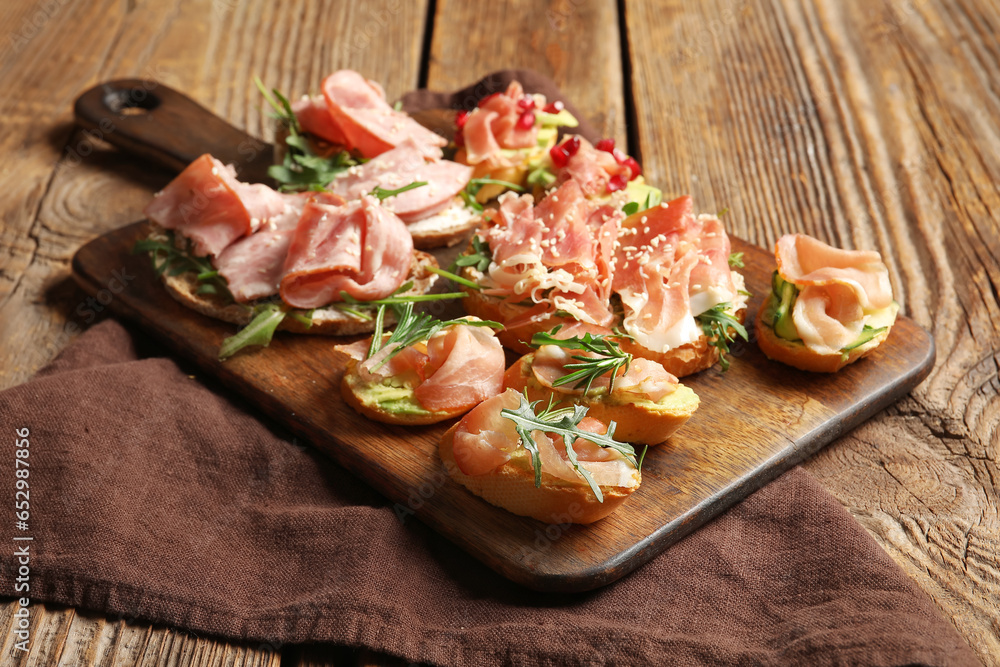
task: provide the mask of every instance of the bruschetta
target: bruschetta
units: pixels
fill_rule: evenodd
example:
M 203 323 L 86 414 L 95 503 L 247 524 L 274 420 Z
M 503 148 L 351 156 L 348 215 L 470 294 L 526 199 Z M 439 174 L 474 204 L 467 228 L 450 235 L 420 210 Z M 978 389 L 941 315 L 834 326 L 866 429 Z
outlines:
M 833 373 L 869 354 L 887 338 L 896 318 L 900 306 L 893 300 L 888 271 L 878 252 L 845 250 L 836 248 L 803 234 L 791 234 L 778 239 L 775 250 L 777 269 L 772 276 L 772 289 L 759 311 L 755 322 L 758 344 L 767 357 L 806 371 Z
M 484 500 L 518 515 L 531 517 L 549 523 L 590 523 L 604 518 L 620 506 L 641 484 L 639 465 L 631 446 L 616 439 L 613 426 L 585 416 L 588 411 L 584 407 L 549 412 L 530 402 L 516 390 L 510 389 L 481 403 L 444 434 L 438 451 L 451 477 Z

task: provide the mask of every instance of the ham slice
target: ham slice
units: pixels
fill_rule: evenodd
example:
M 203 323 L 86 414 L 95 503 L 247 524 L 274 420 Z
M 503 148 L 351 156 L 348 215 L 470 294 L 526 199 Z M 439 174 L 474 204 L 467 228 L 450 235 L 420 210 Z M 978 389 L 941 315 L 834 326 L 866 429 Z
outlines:
M 356 72 L 349 70 L 340 70 L 326 77 L 321 86 L 330 113 L 343 134 L 347 147 L 368 158 L 373 158 L 397 146 L 407 139 L 412 139 L 427 158 L 436 159 L 442 156 L 441 147 L 446 146 L 448 141 L 419 124 L 404 112 L 395 110 L 387 103 L 382 89 Z
M 869 314 L 893 304 L 888 270 L 877 251 L 854 251 L 835 248 L 805 235 L 784 235 L 776 244 L 776 256 L 779 272 L 783 278 L 797 285 L 800 289 L 792 312 L 793 322 L 804 344 L 818 354 L 836 354 L 859 337 Z
M 569 157 L 565 166 L 559 170 L 558 178 L 561 183 L 571 179 L 576 182 L 587 197 L 600 197 L 607 194 L 607 186 L 611 177 L 621 173 L 628 179 L 631 173 L 628 168 L 617 161 L 612 153 L 596 149 L 589 141 L 579 136 L 580 145 L 576 153 Z
M 342 291 L 354 298 L 367 301 L 387 297 L 401 285 L 409 272 L 413 249 L 412 240 L 404 224 L 397 216 L 383 208 L 375 198 L 366 197 L 339 207 L 310 201 L 305 206 L 290 244 L 280 285 L 280 295 L 285 302 L 298 308 L 316 308 L 341 300 Z
M 500 414 L 501 409 L 516 409 L 520 403 L 520 395 L 516 390 L 509 389 L 482 402 L 466 415 L 459 424 L 453 438 L 453 453 L 459 469 L 466 475 L 482 475 L 490 472 L 507 462 L 520 446 L 520 440 L 513 422 Z
M 263 223 L 256 232 L 235 242 L 225 249 L 212 263 L 226 280 L 230 291 L 237 302 L 248 302 L 278 294 L 285 261 L 290 243 L 305 204 L 309 199 L 336 206 L 345 203 L 339 196 L 328 193 L 302 193 L 284 196 L 286 205 L 283 213 Z
M 331 143 L 341 145 L 346 144 L 346 138 L 330 111 L 324 96 L 318 95 L 310 97 L 305 97 L 292 103 L 292 109 L 301 127 L 304 131 Z
M 153 199 L 143 212 L 152 221 L 167 229 L 174 230 L 191 241 L 195 256 L 216 256 L 236 240 L 256 230 L 262 222 L 283 213 L 285 209 L 285 200 L 280 194 L 264 185 L 240 183 L 236 178 L 235 169 L 205 153 L 190 164 Z
M 537 145 L 537 128 L 534 123 L 525 129 L 518 121 L 527 110 L 518 105 L 523 100 L 529 100 L 533 106 L 536 101 L 530 96 L 526 96 L 520 83 L 513 81 L 503 93 L 495 94 L 482 100 L 479 107 L 473 110 L 468 116 L 462 130 L 466 151 L 466 163 L 475 165 L 491 160 L 491 166 L 501 166 L 510 163 L 501 157 L 501 149 L 531 148 Z
M 503 348 L 491 329 L 484 327 L 461 325 L 453 325 L 438 333 L 427 343 L 427 364 L 424 370 L 427 378 L 414 389 L 415 398 L 426 408 L 432 411 L 469 409 L 489 397 L 499 394 L 502 390 L 506 361 Z
M 353 167 L 343 173 L 330 185 L 330 189 L 348 199 L 355 199 L 372 191 L 376 186 L 389 190 L 395 190 L 414 182 L 424 182 L 428 184 L 385 199 L 382 205 L 392 210 L 406 224 L 427 218 L 443 210 L 453 203 L 455 197 L 467 186 L 472 174 L 472 168 L 447 160 L 425 161 L 422 148 L 411 139 L 407 139 L 398 146 L 361 165 Z

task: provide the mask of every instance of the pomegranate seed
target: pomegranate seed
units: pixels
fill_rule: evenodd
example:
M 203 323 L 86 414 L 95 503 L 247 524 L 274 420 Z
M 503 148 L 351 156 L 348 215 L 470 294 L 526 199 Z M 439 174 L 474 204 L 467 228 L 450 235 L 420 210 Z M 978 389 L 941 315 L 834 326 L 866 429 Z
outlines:
M 575 155 L 578 151 L 580 147 L 581 143 L 579 137 L 575 135 L 563 142 L 564 149 L 569 156 Z
M 595 146 L 596 149 L 602 151 L 610 153 L 614 151 L 615 145 L 615 140 L 612 138 L 606 138 L 597 142 Z
M 633 157 L 629 156 L 623 163 L 623 165 L 629 168 L 631 172 L 631 175 L 628 180 L 632 180 L 639 176 L 642 172 L 641 168 L 637 161 Z
M 523 96 L 517 103 L 518 107 L 523 110 L 527 110 L 534 109 L 536 104 L 534 98 L 530 96 Z
M 616 174 L 610 178 L 607 187 L 608 192 L 613 192 L 621 190 L 626 187 L 627 183 L 624 174 Z
M 455 133 L 454 140 L 455 146 L 461 147 L 465 145 L 464 134 L 463 129 L 458 129 Z
M 529 130 L 535 125 L 535 115 L 534 111 L 529 109 L 523 112 L 520 116 L 517 122 L 517 128 L 524 130 Z
M 499 93 L 494 93 L 482 99 L 478 102 L 477 106 L 481 108 L 482 107 L 495 97 L 501 94 Z
M 455 124 L 460 129 L 464 127 L 468 118 L 469 112 L 465 110 L 461 110 L 456 113 Z
M 560 101 L 555 101 L 548 104 L 544 107 L 543 111 L 547 113 L 557 114 L 564 109 L 564 104 Z
M 556 167 L 560 168 L 565 167 L 569 159 L 569 155 L 564 146 L 565 145 L 556 145 L 551 148 L 549 152 L 551 158 Z
M 628 157 L 629 156 L 619 149 L 616 148 L 611 151 L 615 159 L 618 164 L 623 164 Z

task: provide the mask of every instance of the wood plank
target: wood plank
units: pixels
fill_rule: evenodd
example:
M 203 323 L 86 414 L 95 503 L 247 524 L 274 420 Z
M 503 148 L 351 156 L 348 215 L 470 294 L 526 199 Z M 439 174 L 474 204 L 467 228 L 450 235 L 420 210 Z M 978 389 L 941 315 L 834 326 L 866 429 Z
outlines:
M 0 105 L 9 129 L 0 139 L 0 149 L 17 159 L 18 169 L 0 170 L 0 212 L 5 223 L 0 229 L 0 369 L 0 388 L 24 381 L 88 324 L 86 296 L 68 280 L 68 263 L 73 251 L 86 239 L 137 219 L 152 193 L 168 181 L 171 176 L 70 130 L 74 96 L 100 80 L 133 76 L 156 79 L 181 89 L 235 126 L 268 139 L 274 134 L 251 78 L 257 74 L 270 85 L 295 95 L 317 90 L 324 74 L 349 66 L 382 83 L 391 99 L 418 85 L 426 2 L 315 3 L 304 0 L 277 6 L 263 0 L 245 3 L 205 0 L 190 3 L 160 2 L 123 7 L 118 3 L 73 6 L 54 14 L 39 34 L 0 71 L 0 84 L 26 93 L 2 99 Z M 55 55 L 40 56 L 39 44 L 59 45 Z
M 629 3 L 626 12 L 640 143 L 647 175 L 673 193 L 691 192 L 701 210 L 731 209 L 725 220 L 735 232 L 769 246 L 784 232 L 804 231 L 837 245 L 878 249 L 889 264 L 895 293 L 909 315 L 934 332 L 939 359 L 931 376 L 910 397 L 820 453 L 806 464 L 936 602 L 985 661 L 1000 655 L 1000 524 L 998 517 L 998 380 L 1000 253 L 1000 139 L 994 122 L 1000 109 L 994 81 L 1000 62 L 994 36 L 1000 24 L 997 7 L 975 2 L 859 3 L 718 0 L 696 8 L 688 3 Z
M 74 276 L 95 296 L 110 281 L 112 267 L 122 266 L 135 278 L 108 306 L 117 314 L 136 321 L 258 406 L 261 410 L 303 436 L 397 504 L 402 518 L 414 515 L 501 574 L 532 589 L 576 592 L 606 585 L 648 561 L 664 549 L 912 388 L 930 368 L 934 351 L 928 335 L 907 318 L 897 322 L 892 335 L 865 363 L 855 364 L 834 375 L 806 374 L 768 361 L 756 347 L 746 346 L 726 374 L 714 369 L 684 379 L 702 400 L 698 413 L 665 445 L 652 449 L 644 459 L 642 488 L 628 500 L 628 511 L 616 514 L 614 521 L 559 527 L 560 538 L 540 548 L 534 546 L 545 524 L 508 513 L 479 499 L 451 480 L 436 452 L 447 423 L 413 429 L 373 423 L 346 405 L 337 391 L 346 361 L 323 337 L 278 334 L 269 346 L 220 362 L 217 357 L 220 343 L 233 332 L 231 325 L 198 314 L 172 300 L 153 273 L 147 258 L 129 254 L 134 243 L 148 234 L 148 223 L 142 221 L 93 240 L 74 256 Z M 775 263 L 769 253 L 734 239 L 733 250 L 744 254 L 747 288 L 758 296 L 766 292 Z M 753 298 L 747 308 L 755 313 L 762 298 Z M 738 406 L 731 397 L 744 397 Z M 451 261 L 439 255 L 442 266 Z
M 426 87 L 437 90 L 453 90 L 472 84 L 490 72 L 502 69 L 534 69 L 552 78 L 604 136 L 613 137 L 624 146 L 626 121 L 622 82 L 621 44 L 616 4 L 611 0 L 584 2 L 577 0 L 550 0 L 543 2 L 528 0 L 507 0 L 484 3 L 471 3 L 454 0 L 439 0 L 436 6 Z

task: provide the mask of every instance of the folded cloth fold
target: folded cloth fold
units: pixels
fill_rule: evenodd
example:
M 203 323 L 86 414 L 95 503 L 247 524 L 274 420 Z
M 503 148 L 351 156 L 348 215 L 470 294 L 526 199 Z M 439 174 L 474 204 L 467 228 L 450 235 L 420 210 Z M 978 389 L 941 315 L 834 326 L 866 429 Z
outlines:
M 0 392 L 0 422 L 7 431 L 5 457 L 14 457 L 15 429 L 29 428 L 31 517 L 28 528 L 31 572 L 29 592 L 15 590 L 18 563 L 11 557 L 0 558 L 0 593 L 97 610 L 113 616 L 278 646 L 293 642 L 334 642 L 394 654 L 409 660 L 451 665 L 564 664 L 978 664 L 974 654 L 924 594 L 807 472 L 793 469 L 632 574 L 605 588 L 582 594 L 537 593 L 513 585 L 414 520 L 401 524 L 387 501 L 318 452 L 288 436 L 213 381 L 193 374 L 168 358 L 138 354 L 140 339 L 116 321 L 105 321 L 86 332 L 29 383 Z M 453 94 L 414 91 L 403 98 L 407 109 L 466 108 L 518 78 L 528 91 L 567 102 L 551 81 L 532 71 L 502 71 Z M 15 500 L 14 470 L 0 476 L 1 497 Z M 8 521 L 0 536 L 9 546 L 16 528 Z M 579 131 L 590 139 L 600 138 L 584 121 Z
M 539 594 L 511 584 L 414 520 L 401 524 L 387 502 L 318 452 L 258 419 L 251 407 L 165 358 L 138 358 L 132 333 L 113 320 L 88 330 L 31 382 L 0 392 L 0 421 L 9 432 L 7 457 L 13 457 L 14 429 L 29 428 L 31 520 L 30 598 L 98 610 L 114 616 L 279 646 L 290 642 L 323 641 L 366 647 L 417 661 L 454 665 L 533 664 L 682 664 L 807 662 L 811 664 L 978 664 L 970 649 L 920 590 L 811 476 L 797 467 L 618 583 L 584 594 Z M 0 595 L 15 595 L 16 561 L 0 558 Z M 3 497 L 14 499 L 14 473 L 0 478 Z M 3 530 L 8 545 L 15 531 L 10 521 Z

